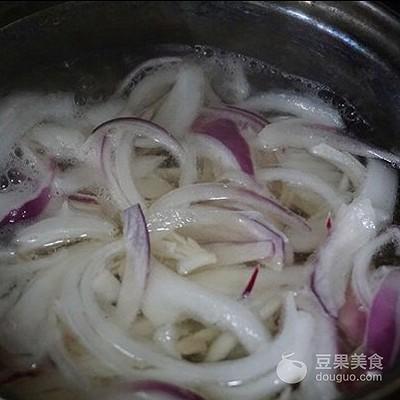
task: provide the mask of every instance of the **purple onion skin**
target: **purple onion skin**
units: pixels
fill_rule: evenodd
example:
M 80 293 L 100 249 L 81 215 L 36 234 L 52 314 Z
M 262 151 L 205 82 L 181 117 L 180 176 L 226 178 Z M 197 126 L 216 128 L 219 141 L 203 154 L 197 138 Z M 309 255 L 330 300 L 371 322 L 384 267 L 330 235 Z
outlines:
M 148 394 L 164 394 L 172 399 L 181 400 L 206 400 L 201 396 L 188 389 L 172 384 L 164 382 L 153 380 L 143 380 L 130 383 L 126 386 L 126 390 L 132 393 L 136 393 L 140 392 Z
M 51 192 L 49 187 L 45 187 L 40 193 L 37 197 L 29 201 L 24 204 L 19 208 L 11 210 L 8 215 L 3 218 L 0 223 L 0 227 L 17 223 L 35 218 L 41 214 L 48 204 L 50 200 L 51 196 Z
M 366 321 L 367 317 L 366 312 L 363 308 L 356 295 L 353 291 L 350 285 L 347 289 L 345 304 L 339 309 L 337 322 L 339 330 L 339 335 L 344 337 L 339 337 L 339 339 L 346 343 L 349 351 L 353 351 L 362 345 L 366 327 Z
M 382 363 L 384 369 L 391 368 L 399 355 L 400 316 L 399 312 L 400 290 L 400 269 L 395 269 L 388 274 L 383 280 L 373 300 L 369 312 L 364 346 L 365 350 L 368 355 L 377 354 L 383 358 Z
M 260 265 L 257 265 L 253 271 L 247 284 L 241 296 L 243 300 L 244 299 L 250 296 L 252 292 L 255 285 L 260 268 Z
M 236 159 L 241 167 L 242 171 L 250 175 L 254 175 L 254 169 L 251 157 L 249 145 L 240 133 L 236 124 L 232 121 L 226 118 L 215 119 L 210 121 L 208 118 L 202 118 L 201 116 L 193 123 L 193 130 L 197 133 L 207 135 L 216 139 L 229 149 Z

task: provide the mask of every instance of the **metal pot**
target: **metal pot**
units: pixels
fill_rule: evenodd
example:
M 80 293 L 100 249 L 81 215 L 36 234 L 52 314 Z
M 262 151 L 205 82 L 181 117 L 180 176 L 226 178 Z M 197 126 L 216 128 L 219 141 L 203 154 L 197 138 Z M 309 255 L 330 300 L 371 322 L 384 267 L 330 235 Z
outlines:
M 128 49 L 130 53 L 135 54 L 160 44 L 207 45 L 257 58 L 289 74 L 319 82 L 328 88 L 327 93 L 340 105 L 343 99 L 355 107 L 362 118 L 353 122 L 352 128 L 362 139 L 389 149 L 400 148 L 400 62 L 400 19 L 382 5 L 370 2 L 281 1 L 238 1 L 233 2 L 195 1 L 178 2 L 172 1 L 86 2 L 43 2 L 46 9 L 16 21 L 0 29 L 0 86 L 3 92 L 30 84 L 39 87 L 50 84 L 60 87 L 68 83 L 74 85 L 74 74 L 47 67 L 60 63 L 67 68 L 70 61 L 78 60 L 90 53 L 103 54 L 104 49 Z M 364 392 L 350 398 L 368 400 L 388 398 L 400 393 L 400 368 L 388 374 L 382 385 L 367 386 Z M 48 72 L 36 75 L 39 70 Z M 105 64 L 99 56 L 98 62 Z

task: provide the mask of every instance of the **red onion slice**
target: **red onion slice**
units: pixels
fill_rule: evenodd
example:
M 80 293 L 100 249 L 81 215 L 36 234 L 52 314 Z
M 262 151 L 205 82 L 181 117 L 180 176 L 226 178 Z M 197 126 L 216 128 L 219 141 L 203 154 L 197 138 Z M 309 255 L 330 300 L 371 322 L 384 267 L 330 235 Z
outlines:
M 191 129 L 196 133 L 210 136 L 221 142 L 235 157 L 243 172 L 244 172 L 250 175 L 254 175 L 254 169 L 249 146 L 244 138 L 240 133 L 236 124 L 231 120 L 224 118 L 215 119 L 210 121 L 207 117 L 201 116 L 194 121 Z
M 185 185 L 191 183 L 195 180 L 196 172 L 194 164 L 188 151 L 171 135 L 163 128 L 149 121 L 134 117 L 120 117 L 105 122 L 94 129 L 93 133 L 101 137 L 104 136 L 112 136 L 119 132 L 121 133 L 131 134 L 133 138 L 144 138 L 149 139 L 168 151 L 175 157 L 176 157 L 181 166 L 182 171 L 181 172 L 180 184 Z M 100 145 L 103 151 L 105 145 L 104 141 L 100 141 Z
M 41 214 L 47 206 L 51 198 L 51 187 L 54 177 L 54 166 L 50 161 L 49 165 L 42 165 L 41 167 L 44 171 L 41 182 L 37 190 L 27 198 L 26 198 L 21 201 L 21 195 L 17 192 L 6 193 L 1 195 L 2 202 L 0 205 L 0 227 L 21 222 L 27 220 L 35 218 Z
M 142 380 L 131 383 L 127 385 L 127 392 L 135 394 L 135 393 L 150 394 L 148 395 L 154 394 L 166 396 L 162 399 L 181 400 L 204 400 L 203 397 L 190 390 L 173 384 L 160 381 L 152 380 Z
M 382 363 L 384 368 L 391 367 L 399 356 L 400 336 L 400 268 L 395 268 L 384 278 L 374 298 L 369 312 L 364 346 L 366 351 L 370 355 L 377 354 L 383 358 Z
M 258 264 L 254 269 L 246 286 L 242 293 L 242 298 L 247 298 L 252 292 L 255 285 L 260 268 L 260 267 Z
M 366 326 L 367 313 L 367 309 L 363 307 L 356 295 L 350 286 L 349 286 L 347 290 L 345 303 L 338 312 L 338 328 L 342 331 L 338 334 L 344 336 L 343 338 L 346 343 L 352 347 L 347 350 L 351 351 L 357 348 L 362 344 Z
M 204 109 L 201 114 L 201 118 L 207 121 L 212 121 L 218 119 L 227 119 L 233 122 L 237 127 L 240 133 L 247 139 L 254 138 L 256 134 L 260 132 L 268 123 L 268 121 L 258 114 L 248 110 L 235 106 L 228 106 L 224 107 L 220 106 L 216 106 L 210 107 Z
M 11 210 L 0 222 L 0 227 L 10 224 L 18 223 L 27 220 L 34 218 L 40 215 L 46 207 L 50 200 L 51 196 L 51 192 L 50 187 L 46 187 L 41 190 L 37 196 L 31 200 L 27 201 L 17 208 Z
M 105 122 L 96 128 L 87 142 L 87 153 L 89 154 L 92 147 L 100 148 L 100 154 L 99 161 L 95 164 L 100 167 L 108 182 L 109 188 L 115 202 L 120 209 L 125 209 L 139 202 L 144 207 L 144 200 L 136 187 L 134 175 L 130 169 L 130 157 L 137 139 L 146 139 L 165 149 L 173 155 L 179 163 L 181 168 L 180 185 L 184 185 L 194 181 L 197 173 L 194 158 L 191 152 L 185 148 L 163 128 L 151 122 L 139 118 L 131 117 L 120 117 Z
M 77 192 L 68 196 L 68 199 L 72 201 L 80 202 L 88 204 L 98 204 L 98 200 L 96 196 L 91 194 Z
M 117 304 L 116 313 L 122 323 L 127 327 L 134 321 L 140 308 L 142 297 L 145 290 L 147 280 L 149 272 L 150 252 L 150 242 L 145 219 L 140 205 L 135 205 L 124 211 L 123 215 L 124 227 L 124 234 L 127 258 L 124 273 L 122 278 L 121 287 Z

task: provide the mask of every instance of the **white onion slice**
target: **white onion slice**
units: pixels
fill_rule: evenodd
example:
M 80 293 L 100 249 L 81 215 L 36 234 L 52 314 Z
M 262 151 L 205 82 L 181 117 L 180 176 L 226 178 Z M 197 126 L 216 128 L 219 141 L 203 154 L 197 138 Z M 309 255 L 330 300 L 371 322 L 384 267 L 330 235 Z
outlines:
M 173 135 L 180 138 L 189 128 L 197 116 L 200 110 L 203 105 L 205 80 L 203 71 L 199 67 L 192 65 L 184 65 L 179 72 L 175 85 L 158 111 L 155 116 L 154 122 L 162 126 Z
M 369 160 L 368 162 L 366 176 L 360 196 L 363 196 L 371 200 L 372 204 L 380 214 L 379 216 L 380 222 L 378 223 L 386 225 L 392 221 L 397 196 L 398 180 L 398 176 L 396 170 L 387 166 L 386 164 L 379 160 Z
M 303 119 L 290 119 L 268 125 L 260 132 L 256 141 L 257 145 L 265 149 L 273 149 L 290 147 L 310 149 L 320 144 L 324 143 L 336 149 L 360 156 L 385 160 L 395 165 L 400 165 L 400 158 L 396 155 L 386 151 L 375 148 L 343 134 L 337 133 L 336 129 L 331 127 L 312 123 Z
M 313 278 L 312 285 L 315 292 L 327 312 L 331 315 L 336 317 L 339 310 L 345 301 L 345 292 L 351 271 L 353 257 L 357 250 L 367 243 L 375 236 L 377 227 L 376 226 L 377 220 L 376 213 L 369 199 L 361 199 L 357 198 L 350 205 L 341 207 L 334 222 L 334 227 L 326 243 L 319 251 Z
M 134 68 L 123 80 L 118 87 L 115 93 L 115 96 L 118 97 L 122 96 L 126 91 L 130 89 L 133 84 L 137 85 L 146 75 L 153 74 L 162 69 L 169 68 L 174 65 L 179 65 L 182 61 L 182 59 L 178 57 L 160 57 L 145 61 Z
M 197 365 L 182 361 L 171 359 L 153 351 L 145 344 L 129 338 L 111 321 L 106 318 L 98 307 L 91 291 L 87 290 L 98 270 L 103 267 L 97 263 L 99 257 L 109 257 L 117 251 L 114 245 L 114 252 L 110 253 L 111 248 L 102 250 L 91 263 L 84 275 L 81 287 L 79 283 L 82 270 L 78 270 L 67 285 L 68 290 L 64 309 L 67 316 L 67 321 L 87 347 L 94 355 L 101 358 L 103 362 L 112 366 L 119 375 L 128 376 L 140 376 L 139 371 L 132 371 L 132 366 L 137 362 L 144 359 L 149 363 L 163 368 L 155 370 L 146 369 L 146 378 L 169 379 L 176 382 L 196 383 L 207 382 L 225 382 L 254 379 L 273 369 L 284 351 L 292 351 L 301 353 L 306 339 L 310 336 L 313 326 L 312 322 L 307 314 L 296 311 L 289 301 L 283 331 L 274 341 L 272 346 L 268 345 L 252 355 L 243 359 L 234 361 L 225 361 L 216 365 L 208 363 Z M 80 295 L 76 296 L 76 289 Z M 84 309 L 90 311 L 85 313 Z
M 150 243 L 145 220 L 143 213 L 139 205 L 136 205 L 124 211 L 124 234 L 127 257 L 118 300 L 116 308 L 116 315 L 124 326 L 129 327 L 135 320 L 140 308 L 149 272 L 150 252 Z
M 212 76 L 211 81 L 214 89 L 221 98 L 227 103 L 234 103 L 245 100 L 249 96 L 250 90 L 250 85 L 246 76 L 244 63 L 240 61 L 231 59 L 228 56 L 224 61 L 223 67 L 217 64 L 212 66 L 211 73 Z
M 320 99 L 302 96 L 289 92 L 281 91 L 283 92 L 273 92 L 258 94 L 239 104 L 242 107 L 264 112 L 271 112 L 271 111 L 294 115 L 294 116 L 318 123 L 331 126 L 342 127 L 343 123 L 339 113 L 334 108 L 329 106 Z
M 229 265 L 239 263 L 244 263 L 257 260 L 263 260 L 267 261 L 275 256 L 274 246 L 271 241 L 261 241 L 253 243 L 216 243 L 203 246 L 206 250 L 216 255 L 216 265 L 220 266 L 225 265 Z
M 326 160 L 334 165 L 345 173 L 351 181 L 354 187 L 354 188 L 358 189 L 361 185 L 365 176 L 365 168 L 357 159 L 346 152 L 341 152 L 326 144 L 321 144 L 311 148 L 311 153 L 321 158 Z
M 97 127 L 93 133 L 100 137 L 118 135 L 126 135 L 130 137 L 133 145 L 135 138 L 144 138 L 149 139 L 154 142 L 159 146 L 170 152 L 175 157 L 176 157 L 181 166 L 182 171 L 181 172 L 180 185 L 186 185 L 194 181 L 196 177 L 196 172 L 194 162 L 190 153 L 165 130 L 154 123 L 138 118 L 121 117 L 106 122 Z
M 307 188 L 317 194 L 326 201 L 333 210 L 337 209 L 344 203 L 344 199 L 332 188 L 317 176 L 286 168 L 271 168 L 267 169 L 262 169 L 257 171 L 257 179 L 268 182 L 279 181 L 302 188 Z
M 215 164 L 214 169 L 214 174 L 226 171 L 234 170 L 235 171 L 240 170 L 240 165 L 235 157 L 221 142 L 216 139 L 212 137 L 201 135 L 191 135 L 187 138 L 189 142 L 195 149 L 197 157 L 206 159 L 211 161 Z
M 153 267 L 145 297 L 143 311 L 146 316 L 155 324 L 160 325 L 172 321 L 176 321 L 188 314 L 206 323 L 216 325 L 222 329 L 234 332 L 249 351 L 253 352 L 269 339 L 265 329 L 249 311 L 238 303 L 215 293 L 209 292 L 184 278 L 178 277 L 164 267 L 159 265 Z
M 190 276 L 190 280 L 206 288 L 219 293 L 236 298 L 243 290 L 245 284 L 249 277 L 249 267 L 241 265 L 233 265 L 212 269 L 197 271 Z M 255 298 L 271 291 L 275 288 L 282 288 L 286 286 L 293 288 L 305 286 L 309 278 L 310 272 L 308 268 L 303 268 L 299 266 L 288 266 L 279 271 L 274 270 L 267 268 L 260 268 L 257 278 L 257 284 L 253 289 L 252 294 Z
M 228 201 L 245 205 L 266 215 L 272 214 L 278 218 L 283 222 L 288 224 L 292 224 L 308 232 L 309 228 L 305 221 L 289 210 L 278 204 L 276 201 L 253 192 L 239 188 L 231 187 L 227 185 L 215 183 L 205 183 L 203 184 L 188 185 L 170 192 L 163 196 L 154 203 L 150 209 L 151 212 L 154 213 L 173 208 L 189 206 L 189 204 L 210 201 Z
M 165 95 L 175 82 L 176 81 L 179 69 L 178 65 L 172 65 L 168 68 L 163 68 L 154 72 L 153 74 L 145 77 L 137 83 L 131 92 L 128 99 L 128 103 L 125 109 L 135 115 L 140 115 L 147 107 L 151 106 Z
M 16 243 L 21 248 L 17 251 L 24 252 L 33 251 L 38 249 L 64 245 L 79 240 L 111 240 L 118 232 L 115 226 L 111 223 L 99 217 L 82 213 L 69 214 L 57 216 L 44 219 L 19 231 L 16 238 Z

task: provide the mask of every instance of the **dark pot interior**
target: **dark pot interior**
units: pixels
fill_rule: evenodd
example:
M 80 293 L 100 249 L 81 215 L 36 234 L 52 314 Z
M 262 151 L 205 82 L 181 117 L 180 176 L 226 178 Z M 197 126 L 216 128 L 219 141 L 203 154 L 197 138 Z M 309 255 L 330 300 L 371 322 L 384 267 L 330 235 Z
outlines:
M 332 100 L 338 106 L 346 102 L 355 107 L 361 118 L 353 118 L 351 106 L 345 110 L 351 130 L 365 140 L 389 149 L 400 149 L 400 104 L 400 20 L 381 6 L 367 2 L 202 2 L 198 1 L 178 2 L 137 1 L 133 2 L 68 2 L 51 7 L 8 25 L 0 30 L 0 83 L 3 93 L 16 87 L 24 87 L 32 84 L 37 87 L 75 88 L 79 86 L 79 74 L 67 69 L 72 65 L 78 65 L 77 70 L 88 72 L 93 75 L 100 70 L 109 77 L 110 82 L 120 77 L 138 60 L 163 45 L 172 45 L 174 51 L 187 51 L 197 45 L 206 45 L 257 58 L 286 73 L 321 83 L 322 95 Z M 373 399 L 394 398 L 394 393 L 400 385 L 400 369 L 387 375 L 386 382 L 376 387 L 368 386 L 360 398 Z M 301 87 L 302 80 L 281 78 L 286 86 Z M 115 59 L 123 54 L 128 55 L 123 62 Z

